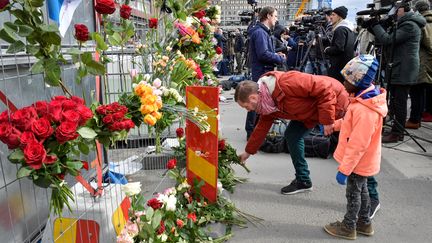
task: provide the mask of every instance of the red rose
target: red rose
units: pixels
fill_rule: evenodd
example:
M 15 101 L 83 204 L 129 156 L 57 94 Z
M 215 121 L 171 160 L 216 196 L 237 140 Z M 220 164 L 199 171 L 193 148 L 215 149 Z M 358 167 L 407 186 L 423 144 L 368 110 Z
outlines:
M 68 121 L 61 123 L 57 128 L 55 132 L 55 134 L 57 141 L 61 144 L 62 144 L 68 141 L 76 139 L 79 135 L 76 132 L 78 126 L 76 123 Z
M 197 66 L 197 69 L 196 67 L 195 71 L 197 74 L 196 73 L 196 78 L 200 80 L 204 78 L 204 76 L 199 66 Z
M 55 101 L 61 101 L 68 100 L 68 98 L 64 96 L 55 96 L 50 100 Z
M 19 110 L 18 110 L 11 115 L 11 122 L 15 127 L 21 131 L 23 131 L 30 130 L 32 124 L 35 120 L 37 118 L 37 114 L 36 110 L 32 107 L 26 107 Z
M 62 114 L 62 105 L 63 101 L 59 100 L 54 100 L 49 103 L 49 108 L 48 106 L 49 111 L 48 116 L 50 121 L 57 122 L 58 122 L 61 120 Z
M 173 169 L 175 168 L 177 163 L 176 159 L 172 159 L 168 161 L 167 165 L 167 169 Z
M 120 16 L 124 19 L 129 19 L 131 14 L 132 8 L 130 6 L 123 4 L 120 9 Z
M 158 19 L 156 18 L 150 18 L 149 21 L 149 28 L 152 28 L 157 29 L 158 21 Z
M 176 225 L 180 228 L 182 228 L 184 226 L 184 222 L 180 219 L 177 219 L 176 221 Z
M 40 118 L 33 123 L 32 126 L 31 130 L 34 135 L 40 139 L 44 139 L 49 137 L 50 136 L 51 136 L 54 131 L 49 120 L 46 118 Z
M 113 123 L 108 126 L 108 130 L 113 131 L 118 131 L 123 130 L 123 126 L 120 122 L 116 122 L 114 123 Z
M 196 215 L 193 211 L 193 213 L 189 213 L 187 216 L 187 218 L 192 220 L 192 222 L 196 222 L 197 218 L 196 219 Z
M 89 119 L 93 117 L 93 113 L 89 108 L 84 105 L 78 105 L 78 106 L 75 111 L 79 113 L 81 117 L 79 124 L 81 126 L 85 124 Z
M 165 226 L 164 221 L 161 221 L 160 224 L 160 226 L 157 232 L 158 236 L 159 235 L 165 232 Z
M 78 124 L 80 121 L 81 117 L 79 113 L 73 110 L 69 110 L 62 112 L 62 117 L 61 121 L 63 122 L 66 121 L 70 121 Z
M 89 170 L 89 163 L 86 161 L 81 161 L 83 165 L 82 169 L 83 167 L 85 170 Z
M 193 16 L 197 17 L 199 19 L 203 18 L 206 14 L 206 11 L 204 10 L 200 10 L 200 11 L 193 13 Z
M 107 115 L 102 119 L 102 122 L 107 125 L 112 123 L 113 121 L 113 115 L 109 115 L 111 114 Z
M 120 121 L 124 118 L 124 114 L 121 112 L 117 112 L 112 115 L 114 121 Z
M 8 0 L 0 0 L 0 10 L 1 10 L 7 6 L 8 4 L 9 6 L 10 1 Z
M 217 54 L 222 54 L 223 53 L 223 49 L 219 46 L 218 45 L 215 49 Z
M 153 198 L 147 201 L 147 205 L 151 207 L 155 210 L 156 210 L 162 207 L 163 205 L 162 201 L 161 203 L 157 198 Z
M 23 152 L 24 152 L 24 157 L 27 164 L 34 169 L 40 169 L 42 166 L 43 161 L 46 159 L 46 151 L 43 145 L 37 142 L 32 142 L 34 143 L 29 143 L 25 148 Z
M 63 173 L 59 174 L 58 174 L 55 176 L 61 180 L 64 180 L 65 176 L 65 174 Z
M 75 31 L 75 35 L 74 35 L 77 40 L 81 42 L 85 42 L 89 40 L 89 31 L 86 25 L 82 24 L 76 24 L 74 25 Z
M 19 147 L 20 143 L 21 132 L 10 124 L 11 123 L 1 123 L 0 126 L 0 140 L 8 146 L 8 149 L 14 149 Z
M 49 110 L 49 106 L 48 102 L 44 101 L 37 101 L 37 102 L 33 104 L 33 106 L 36 110 L 37 114 L 41 117 L 46 116 L 48 114 Z
M 78 104 L 85 105 L 84 99 L 81 98 L 77 96 L 73 96 L 72 95 L 71 100 Z
M 0 114 L 0 123 L 7 122 L 9 122 L 9 112 L 10 111 L 6 110 Z
M 115 9 L 115 4 L 113 0 L 96 0 L 96 4 L 95 8 L 96 12 L 97 12 L 101 14 L 110 14 L 114 13 L 116 8 Z
M 225 140 L 223 139 L 221 140 L 219 140 L 218 143 L 218 150 L 221 151 L 225 150 L 226 148 Z
M 77 103 L 75 101 L 71 100 L 64 100 L 62 103 L 62 110 L 64 111 L 71 110 L 75 110 L 77 106 Z
M 124 122 L 126 123 L 125 128 L 126 126 L 126 130 L 127 130 L 131 129 L 135 127 L 135 125 L 131 119 L 126 119 Z
M 96 111 L 98 114 L 105 115 L 107 114 L 107 108 L 103 105 L 99 106 L 96 108 Z
M 176 131 L 176 135 L 178 138 L 182 138 L 184 135 L 184 129 L 180 127 L 181 128 L 177 128 Z
M 28 131 L 21 133 L 20 142 L 21 143 L 20 146 L 21 148 L 25 148 L 27 144 L 35 142 L 38 142 L 33 132 Z

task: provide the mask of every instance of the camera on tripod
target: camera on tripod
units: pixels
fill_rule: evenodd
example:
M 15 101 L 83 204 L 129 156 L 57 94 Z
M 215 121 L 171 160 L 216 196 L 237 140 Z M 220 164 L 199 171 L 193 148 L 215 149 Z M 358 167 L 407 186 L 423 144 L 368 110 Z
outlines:
M 313 24 L 321 24 L 326 23 L 326 17 L 324 12 L 323 9 L 318 10 L 314 9 L 316 10 L 309 10 L 303 13 L 309 16 L 306 16 L 302 17 L 301 21 L 302 25 Z

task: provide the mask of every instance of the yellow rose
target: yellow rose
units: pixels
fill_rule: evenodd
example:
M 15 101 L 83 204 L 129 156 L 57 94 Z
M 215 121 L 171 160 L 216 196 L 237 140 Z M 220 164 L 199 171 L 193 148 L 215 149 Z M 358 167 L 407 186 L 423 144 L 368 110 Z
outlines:
M 140 110 L 142 114 L 148 114 L 154 111 L 155 111 L 154 106 L 152 105 L 141 105 L 141 109 Z
M 155 111 L 150 114 L 158 120 L 162 118 L 162 113 L 157 111 Z
M 155 125 L 156 121 L 157 122 L 156 118 L 149 114 L 148 114 L 146 115 L 145 115 L 144 119 L 144 123 L 145 123 L 152 126 Z

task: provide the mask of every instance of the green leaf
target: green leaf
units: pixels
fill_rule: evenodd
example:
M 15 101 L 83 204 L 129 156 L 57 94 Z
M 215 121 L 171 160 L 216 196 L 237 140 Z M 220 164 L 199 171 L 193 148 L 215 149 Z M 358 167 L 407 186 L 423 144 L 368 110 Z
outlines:
M 92 53 L 90 52 L 84 52 L 81 56 L 81 61 L 85 64 L 87 64 L 93 60 L 92 55 Z
M 79 142 L 78 145 L 78 147 L 81 152 L 82 153 L 86 155 L 90 154 L 89 153 L 89 149 L 88 145 L 82 142 Z
M 45 59 L 43 64 L 45 72 L 45 81 L 50 85 L 54 86 L 58 86 L 59 84 L 61 72 L 60 66 L 57 61 L 59 61 L 58 60 L 54 58 L 49 58 L 51 59 Z
M 27 45 L 26 47 L 26 51 L 27 53 L 32 55 L 34 56 L 39 52 L 40 48 L 39 46 L 31 45 Z
M 61 43 L 61 39 L 60 35 L 56 32 L 47 32 L 42 35 L 43 40 L 51 44 L 56 45 L 60 45 Z
M 25 49 L 25 44 L 21 41 L 17 41 L 13 43 L 9 46 L 9 47 L 6 52 L 12 54 L 17 53 L 21 51 L 24 51 Z
M 19 28 L 17 34 L 18 32 L 18 35 L 22 37 L 26 37 L 30 35 L 33 31 L 33 28 L 29 27 L 31 26 L 23 25 L 18 25 Z
M 52 174 L 60 174 L 61 172 L 61 168 L 59 163 L 55 163 L 52 167 Z
M 106 70 L 104 65 L 96 61 L 92 60 L 88 63 L 86 63 L 89 74 L 90 73 L 94 75 L 102 75 L 106 73 Z
M 71 169 L 76 170 L 80 170 L 83 166 L 82 162 L 80 161 L 77 162 L 69 161 L 67 163 L 66 161 L 66 166 Z
M 21 149 L 18 149 L 14 150 L 10 155 L 9 153 L 8 159 L 13 163 L 19 163 L 24 160 L 24 155 Z
M 48 24 L 50 25 L 44 24 L 40 26 L 41 30 L 45 32 L 52 32 L 54 33 L 59 31 L 58 28 L 58 26 L 54 24 Z
M 67 53 L 73 55 L 79 55 L 83 53 L 84 52 L 76 48 L 72 48 L 68 50 Z
M 115 32 L 113 35 L 109 36 L 108 41 L 109 39 L 110 44 L 116 46 L 120 45 L 122 39 L 119 33 Z
M 77 130 L 78 134 L 80 134 L 83 138 L 90 139 L 94 139 L 97 135 L 97 133 L 92 129 L 88 127 L 82 127 Z
M 0 38 L 9 43 L 13 43 L 17 41 L 18 40 L 16 36 L 14 34 L 10 33 L 5 29 L 1 29 L 0 32 Z
M 162 214 L 160 210 L 156 210 L 153 216 L 151 224 L 153 229 L 158 229 L 156 228 L 161 225 L 160 224 L 162 218 Z
M 40 73 L 44 71 L 44 65 L 43 67 L 44 60 L 42 59 L 38 61 L 39 62 L 34 63 L 30 69 L 30 71 L 33 75 L 34 74 Z
M 152 207 L 148 207 L 146 211 L 146 218 L 149 222 L 152 218 L 154 213 L 154 209 Z
M 16 32 L 18 30 L 18 26 L 11 22 L 7 22 L 5 23 L 4 24 L 4 28 L 10 30 L 8 31 Z
M 17 177 L 18 179 L 21 178 L 29 176 L 33 170 L 27 167 L 24 166 L 20 168 L 17 173 Z
M 104 50 L 104 51 L 108 49 L 108 45 L 104 42 L 103 38 L 96 32 L 93 32 L 92 35 L 92 39 L 95 40 L 96 44 L 98 49 L 103 50 Z
M 44 2 L 44 0 L 31 0 L 29 1 L 31 6 L 36 7 L 42 7 Z

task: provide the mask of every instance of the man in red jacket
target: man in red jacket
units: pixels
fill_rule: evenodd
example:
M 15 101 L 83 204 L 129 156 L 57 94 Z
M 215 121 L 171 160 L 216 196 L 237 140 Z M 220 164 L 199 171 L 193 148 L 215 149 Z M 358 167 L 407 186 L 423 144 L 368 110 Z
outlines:
M 312 190 L 312 184 L 309 174 L 310 174 L 304 152 L 304 141 L 303 137 L 309 133 L 312 128 L 318 124 L 322 124 L 324 128 L 324 134 L 329 136 L 333 131 L 333 124 L 336 119 L 342 118 L 348 105 L 348 94 L 342 84 L 338 80 L 325 76 L 313 75 L 295 71 L 285 72 L 274 71 L 264 74 L 257 83 L 250 81 L 243 81 L 237 86 L 234 97 L 236 102 L 242 107 L 249 111 L 256 111 L 260 116 L 258 123 L 246 145 L 245 152 L 239 155 L 242 162 L 246 161 L 250 155 L 255 154 L 264 140 L 275 119 L 286 119 L 291 120 L 285 132 L 285 136 L 296 173 L 296 178 L 287 186 L 281 189 L 281 194 L 293 194 Z

